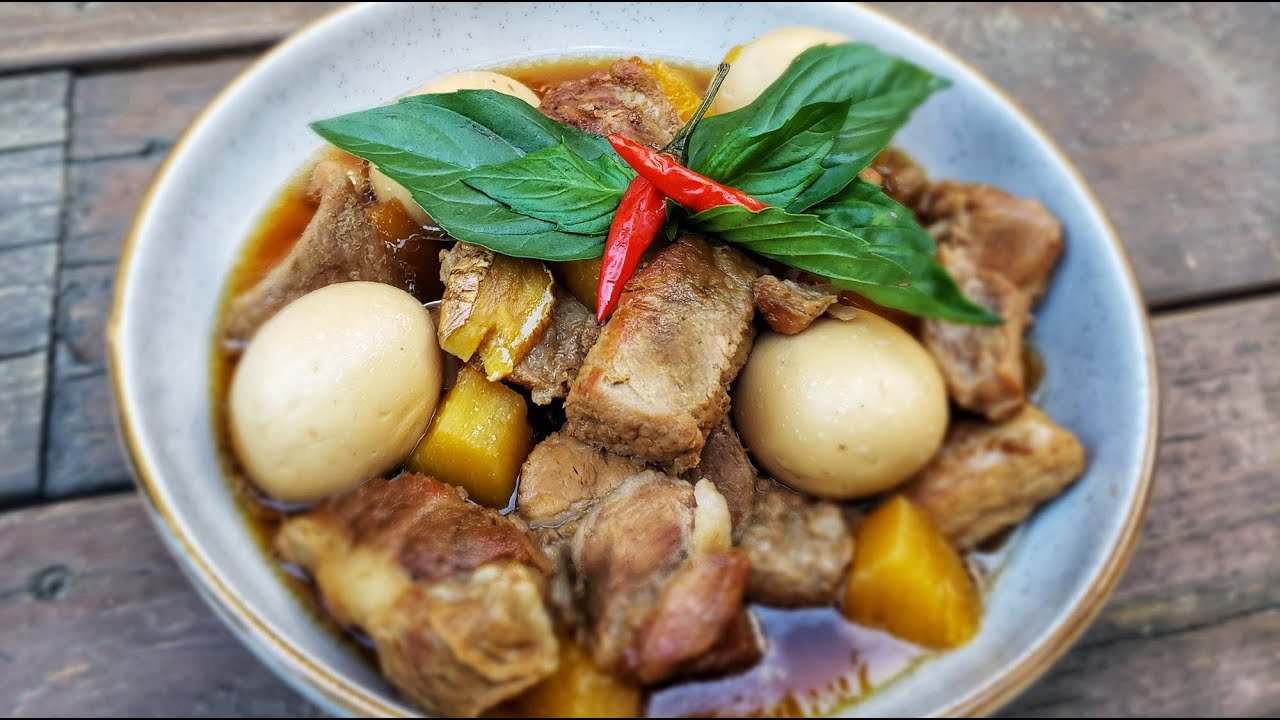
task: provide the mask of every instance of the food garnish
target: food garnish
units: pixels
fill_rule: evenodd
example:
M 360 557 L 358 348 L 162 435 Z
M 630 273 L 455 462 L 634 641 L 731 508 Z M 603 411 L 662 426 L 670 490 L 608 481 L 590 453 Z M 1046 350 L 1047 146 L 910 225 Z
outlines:
M 654 151 L 617 134 L 609 136 L 609 142 L 622 159 L 644 179 L 648 181 L 666 196 L 696 213 L 725 205 L 738 205 L 753 211 L 762 210 L 768 206 L 740 190 L 719 183 L 680 164 L 679 160 L 669 154 Z
M 778 80 L 746 108 L 708 118 L 689 133 L 688 169 L 772 207 L 758 211 L 735 205 L 715 207 L 679 220 L 679 224 L 818 276 L 836 287 L 862 294 L 880 305 L 950 322 L 996 324 L 1001 318 L 967 299 L 935 257 L 933 243 L 908 210 L 858 176 L 922 102 L 950 82 L 863 42 L 817 46 L 799 55 Z M 330 143 L 371 163 L 408 190 L 432 219 L 454 237 L 505 255 L 555 261 L 601 257 L 612 221 L 635 175 L 605 139 L 552 121 L 521 100 L 483 89 L 403 98 L 398 103 L 317 122 L 311 126 Z
M 603 324 L 619 299 L 622 288 L 634 273 L 643 255 L 667 220 L 666 195 L 644 176 L 638 176 L 631 181 L 612 220 L 599 277 L 596 316 L 599 323 Z M 663 151 L 676 162 L 683 162 L 687 155 L 689 137 L 709 108 L 718 88 L 727 74 L 729 65 L 722 63 L 705 96 L 686 123 Z M 627 140 L 615 135 L 610 137 L 610 144 L 619 149 L 615 139 Z M 641 146 L 635 145 L 642 150 L 649 151 Z

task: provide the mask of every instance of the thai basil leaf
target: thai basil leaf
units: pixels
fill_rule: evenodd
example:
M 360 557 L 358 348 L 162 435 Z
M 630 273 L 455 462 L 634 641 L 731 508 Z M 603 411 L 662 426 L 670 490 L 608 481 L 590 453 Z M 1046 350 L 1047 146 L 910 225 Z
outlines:
M 705 167 L 713 152 L 728 157 L 742 153 L 750 138 L 778 130 L 805 105 L 821 102 L 850 102 L 849 110 L 830 151 L 824 156 L 822 173 L 787 207 L 794 211 L 803 210 L 839 192 L 889 143 L 894 132 L 904 124 L 912 111 L 934 91 L 948 86 L 950 82 L 902 59 L 885 54 L 865 43 L 816 46 L 802 53 L 760 97 L 744 108 L 705 119 L 690 139 L 690 167 L 723 182 L 723 177 L 743 172 L 737 168 L 720 166 L 710 173 Z M 753 188 L 737 186 L 754 195 Z
M 474 168 L 511 161 L 530 153 L 563 144 L 590 162 L 613 152 L 605 140 L 553 122 L 520 100 L 493 91 L 483 90 L 408 97 L 395 105 L 368 110 L 313 123 L 312 128 L 333 145 L 375 164 L 383 173 L 405 187 L 434 220 L 455 237 L 507 255 L 552 260 L 595 258 L 603 251 L 604 235 L 559 231 L 555 223 L 524 215 L 464 183 L 464 179 Z
M 937 249 L 933 239 L 915 220 L 912 211 L 893 200 L 879 186 L 857 179 L 838 194 L 810 208 L 806 212 L 817 216 L 825 223 L 855 233 L 874 245 L 903 246 L 916 251 L 933 255 Z
M 758 133 L 751 127 L 734 128 L 709 154 L 699 171 L 725 184 L 744 190 L 766 204 L 783 207 L 789 204 L 823 172 L 823 164 L 848 113 L 849 102 L 812 103 L 804 106 L 774 130 Z
M 875 244 L 853 232 L 827 224 L 816 215 L 791 213 L 779 208 L 768 208 L 756 213 L 739 206 L 721 206 L 692 216 L 689 222 L 700 230 L 784 264 L 822 277 L 838 287 L 859 293 L 879 304 L 914 314 L 959 323 L 996 324 L 1001 318 L 964 297 L 951 277 L 932 254 L 904 245 Z
M 613 216 L 634 173 L 619 161 L 616 155 L 603 155 L 589 161 L 574 153 L 565 143 L 540 150 L 506 162 L 478 167 L 464 176 L 464 182 L 519 213 L 555 224 L 560 231 L 590 235 L 607 234 Z

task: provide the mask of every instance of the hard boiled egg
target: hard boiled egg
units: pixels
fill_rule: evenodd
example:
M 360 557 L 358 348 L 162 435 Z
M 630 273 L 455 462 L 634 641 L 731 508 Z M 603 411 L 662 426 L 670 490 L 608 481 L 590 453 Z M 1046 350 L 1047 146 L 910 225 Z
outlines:
M 348 490 L 399 465 L 410 453 L 426 429 L 441 393 L 441 355 L 434 325 L 426 309 L 411 295 L 392 286 L 370 282 L 349 282 L 324 287 L 297 299 L 266 322 L 251 339 L 234 373 L 230 390 L 229 415 L 232 444 L 249 477 L 268 496 L 286 502 L 309 502 Z
M 910 478 L 927 463 L 939 449 L 948 424 L 948 401 L 942 376 L 933 359 L 913 337 L 894 324 L 870 312 L 858 311 L 850 321 L 824 317 L 794 337 L 768 332 L 758 339 L 735 387 L 732 403 L 740 436 L 759 464 L 777 479 L 799 491 L 834 499 L 861 498 L 888 490 Z
M 518 98 L 535 107 L 540 104 L 540 99 L 529 87 L 508 76 L 488 71 L 465 71 L 442 77 L 427 83 L 407 93 L 402 98 L 415 95 L 448 93 L 463 90 L 492 90 Z M 422 225 L 430 222 L 429 216 L 413 198 L 410 192 L 373 166 L 370 170 L 370 180 L 376 197 L 381 201 L 398 200 L 412 219 Z
M 770 31 L 743 45 L 733 48 L 724 59 L 732 66 L 713 104 L 713 110 L 718 113 L 728 112 L 745 106 L 754 100 L 771 84 L 778 79 L 794 59 L 807 49 L 820 45 L 849 42 L 849 38 L 839 33 L 814 27 L 796 26 Z

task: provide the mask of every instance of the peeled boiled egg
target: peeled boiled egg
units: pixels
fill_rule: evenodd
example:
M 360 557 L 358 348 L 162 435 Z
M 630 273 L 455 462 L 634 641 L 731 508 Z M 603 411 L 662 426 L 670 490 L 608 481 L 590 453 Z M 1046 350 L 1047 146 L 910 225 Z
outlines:
M 713 104 L 713 110 L 718 113 L 728 112 L 745 106 L 760 96 L 767 87 L 780 77 L 793 60 L 805 50 L 819 45 L 849 42 L 849 38 L 839 33 L 814 27 L 794 26 L 770 31 L 743 45 L 733 48 L 724 59 L 732 66 Z
M 235 371 L 230 388 L 229 413 L 231 441 L 250 479 L 268 496 L 284 502 L 309 502 L 348 490 L 397 466 L 407 457 L 426 430 L 439 398 L 442 383 L 441 354 L 429 312 L 412 295 L 392 286 L 370 282 L 347 282 L 320 288 L 292 302 L 265 323 L 251 339 Z
M 893 488 L 920 470 L 940 448 L 948 423 L 948 404 L 944 383 L 936 363 L 919 342 L 896 325 L 872 313 L 858 310 L 850 320 L 823 318 L 793 337 L 769 332 L 758 339 L 734 389 L 733 404 L 736 423 L 743 440 L 759 464 L 775 478 L 797 490 L 826 498 L 847 499 L 866 497 Z
M 540 99 L 530 88 L 509 76 L 487 71 L 464 71 L 439 78 L 418 87 L 402 96 L 449 93 L 461 90 L 492 90 L 518 98 L 535 107 L 540 104 Z M 398 200 L 412 219 L 420 224 L 430 223 L 430 217 L 418 204 L 407 190 L 373 166 L 370 170 L 370 180 L 376 197 L 381 201 Z

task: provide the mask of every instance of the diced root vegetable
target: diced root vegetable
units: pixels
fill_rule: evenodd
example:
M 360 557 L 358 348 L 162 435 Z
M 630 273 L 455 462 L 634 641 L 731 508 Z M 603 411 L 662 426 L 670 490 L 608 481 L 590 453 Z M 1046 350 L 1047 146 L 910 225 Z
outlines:
M 640 688 L 616 678 L 597 667 L 577 644 L 569 639 L 561 642 L 560 665 L 555 673 L 534 687 L 512 703 L 519 714 L 528 717 L 565 718 L 613 718 L 638 717 L 642 712 Z
M 941 649 L 956 647 L 971 639 L 980 625 L 981 603 L 975 586 L 960 555 L 923 513 L 902 496 L 895 496 L 868 516 L 858 530 L 853 563 L 846 591 L 844 612 L 852 621 L 885 629 L 897 637 L 927 647 Z
M 528 421 L 526 402 L 520 394 L 499 382 L 491 382 L 472 366 L 466 365 L 461 370 L 454 385 L 444 397 L 426 434 L 408 460 L 407 468 L 464 488 L 473 500 L 489 507 L 502 508 L 507 505 L 515 488 L 517 475 L 532 446 L 532 429 Z

